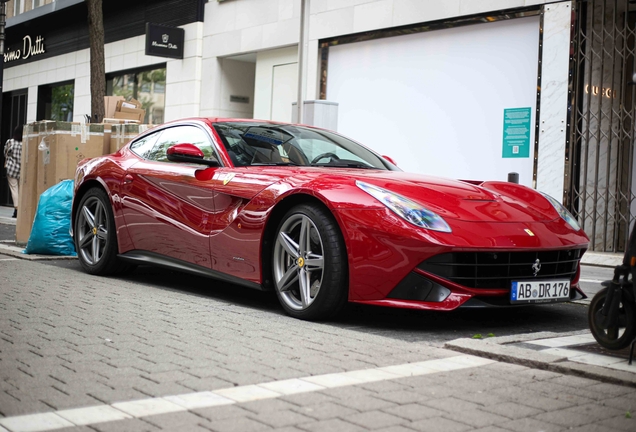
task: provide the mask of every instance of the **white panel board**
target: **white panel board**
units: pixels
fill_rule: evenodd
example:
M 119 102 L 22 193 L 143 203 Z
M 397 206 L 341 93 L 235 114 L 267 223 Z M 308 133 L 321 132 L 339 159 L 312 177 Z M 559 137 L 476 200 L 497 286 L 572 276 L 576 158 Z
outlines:
M 292 103 L 297 100 L 298 78 L 298 68 L 297 63 L 289 63 L 291 64 L 277 65 L 273 66 L 272 79 L 272 95 L 271 120 L 286 122 L 291 122 L 292 118 Z
M 571 2 L 563 2 L 546 5 L 544 11 L 542 65 L 541 84 L 540 119 L 537 183 L 537 189 L 549 194 L 561 202 L 563 197 L 565 173 L 565 163 L 566 131 L 568 111 L 568 96 L 570 41 L 572 15 Z
M 259 52 L 257 54 L 255 77 L 254 104 L 254 118 L 267 120 L 272 118 L 272 102 L 274 79 L 273 75 L 276 65 L 286 65 L 297 62 L 298 56 L 298 50 L 296 46 L 279 49 Z M 297 88 L 297 75 L 293 80 Z
M 381 153 L 391 156 L 406 171 L 466 179 L 487 179 L 506 180 L 508 172 L 519 172 L 521 184 L 532 185 L 538 60 L 539 20 L 537 16 L 340 45 L 329 48 L 327 99 L 339 103 L 339 131 Z M 531 107 L 530 157 L 526 158 L 502 158 L 504 108 Z

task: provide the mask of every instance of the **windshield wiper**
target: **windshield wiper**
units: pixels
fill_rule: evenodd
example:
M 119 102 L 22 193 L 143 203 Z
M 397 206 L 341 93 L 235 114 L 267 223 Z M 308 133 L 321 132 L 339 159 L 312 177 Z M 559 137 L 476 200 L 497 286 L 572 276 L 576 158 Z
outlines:
M 324 167 L 345 168 L 349 168 L 372 169 L 376 169 L 378 168 L 359 162 L 345 162 L 334 161 L 327 163 L 315 163 L 310 166 L 317 167 Z
M 301 165 L 291 162 L 260 162 L 258 163 L 253 163 L 249 165 L 251 166 L 299 166 Z

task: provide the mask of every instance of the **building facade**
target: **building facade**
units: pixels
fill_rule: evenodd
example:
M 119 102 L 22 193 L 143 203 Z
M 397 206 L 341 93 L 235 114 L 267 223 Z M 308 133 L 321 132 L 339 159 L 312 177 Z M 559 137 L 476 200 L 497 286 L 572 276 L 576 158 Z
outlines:
M 634 7 L 626 0 L 551 1 L 535 0 L 310 0 L 309 7 L 307 61 L 301 87 L 305 100 L 323 99 L 338 104 L 338 131 L 392 157 L 404 170 L 456 178 L 505 180 L 510 172 L 519 173 L 521 183 L 553 195 L 571 208 L 592 239 L 592 250 L 621 251 L 636 210 L 632 171 L 634 131 L 633 98 Z M 301 0 L 164 0 L 131 2 L 104 0 L 107 94 L 132 96 L 145 103 L 148 123 L 158 123 L 193 115 L 292 121 L 292 103 L 298 99 L 298 49 L 300 37 Z M 80 0 L 10 1 L 5 58 L 2 139 L 14 123 L 45 119 L 81 121 L 90 113 L 89 55 L 84 2 Z M 146 23 L 184 29 L 183 59 L 146 55 Z M 0 202 L 8 199 L 0 189 Z

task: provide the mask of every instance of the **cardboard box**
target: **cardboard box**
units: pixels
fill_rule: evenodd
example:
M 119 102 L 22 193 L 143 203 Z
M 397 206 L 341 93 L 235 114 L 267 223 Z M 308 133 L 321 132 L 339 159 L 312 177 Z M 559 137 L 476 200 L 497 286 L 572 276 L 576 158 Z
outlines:
M 41 121 L 25 125 L 22 151 L 20 189 L 16 227 L 16 243 L 25 246 L 29 238 L 40 195 L 47 189 L 65 179 L 74 179 L 77 164 L 80 160 L 115 152 L 140 133 L 148 129 L 149 125 L 129 124 L 88 124 L 48 121 Z
M 122 96 L 105 96 L 105 114 L 104 123 L 117 123 L 121 120 L 130 121 L 143 122 L 145 115 L 145 111 L 142 107 L 142 103 L 135 99 L 131 99 L 127 102 Z
M 41 138 L 40 129 L 44 128 L 47 122 L 39 122 L 35 124 L 25 125 L 24 129 L 21 160 L 21 170 L 19 184 L 19 194 L 18 213 L 16 223 L 16 243 L 19 245 L 26 245 L 30 235 L 35 214 L 39 195 L 37 193 L 37 171 L 38 147 Z
M 106 96 L 104 97 L 105 109 L 105 117 L 110 118 L 112 118 L 117 108 L 118 103 L 125 100 L 123 96 Z
M 110 144 L 111 144 L 110 153 L 115 153 L 138 135 L 146 131 L 149 127 L 148 125 L 132 124 L 113 124 L 112 128 Z
M 118 100 L 116 106 L 116 110 L 114 111 L 118 112 L 122 111 L 122 108 L 137 109 L 141 109 L 142 107 L 142 103 L 137 100 L 133 98 L 132 98 L 128 101 L 127 101 L 122 98 L 122 100 Z
M 140 122 L 136 120 L 124 119 L 108 118 L 104 118 L 103 123 L 106 124 L 139 124 Z
M 37 184 L 36 191 L 38 196 L 47 189 L 65 179 L 74 179 L 77 163 L 83 159 L 101 156 L 104 150 L 104 124 L 84 124 L 64 122 L 56 122 L 54 130 L 44 138 L 45 145 L 39 147 L 37 170 Z
M 110 153 L 110 142 L 112 134 L 112 124 L 108 124 L 104 123 L 103 128 L 104 126 L 103 145 L 102 154 L 105 155 Z
M 135 120 L 141 122 L 143 122 L 145 115 L 145 110 L 138 108 L 129 108 L 125 106 L 122 106 L 120 111 L 114 112 L 114 117 L 120 119 L 126 119 Z

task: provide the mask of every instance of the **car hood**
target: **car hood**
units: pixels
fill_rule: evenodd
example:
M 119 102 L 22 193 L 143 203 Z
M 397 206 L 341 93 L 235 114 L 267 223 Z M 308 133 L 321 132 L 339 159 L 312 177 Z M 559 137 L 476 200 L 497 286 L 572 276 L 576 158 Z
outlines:
M 232 183 L 217 184 L 215 187 L 246 199 L 252 199 L 266 189 L 273 188 L 276 196 L 285 191 L 291 193 L 303 191 L 307 193 L 320 195 L 333 209 L 358 208 L 379 208 L 383 206 L 380 202 L 356 186 L 356 182 L 360 181 L 380 187 L 403 196 L 418 203 L 446 219 L 454 219 L 473 222 L 521 223 L 554 221 L 560 217 L 558 213 L 546 198 L 536 191 L 524 186 L 506 182 L 469 182 L 403 172 L 341 168 L 277 167 L 245 167 L 237 169 L 231 169 Z M 219 179 L 228 173 L 219 173 Z
M 551 204 L 541 194 L 527 187 L 503 182 L 489 182 L 474 184 L 468 182 L 401 172 L 357 171 L 356 180 L 375 185 L 406 197 L 437 213 L 444 218 L 478 222 L 545 222 L 557 219 L 559 215 Z

